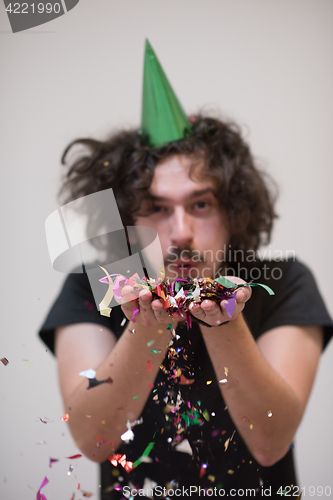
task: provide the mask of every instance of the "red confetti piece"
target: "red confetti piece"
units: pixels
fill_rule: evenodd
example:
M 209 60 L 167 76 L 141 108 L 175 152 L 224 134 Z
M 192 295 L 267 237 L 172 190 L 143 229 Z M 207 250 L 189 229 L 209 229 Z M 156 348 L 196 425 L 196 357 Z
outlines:
M 116 466 L 115 467 L 119 464 L 128 472 L 130 472 L 133 468 L 133 462 L 127 461 L 126 460 L 126 454 L 123 455 L 119 454 L 115 454 L 108 456 L 108 458 L 112 465 Z
M 150 361 L 148 359 L 147 364 L 147 371 L 152 372 L 152 366 Z
M 148 387 L 151 389 L 155 388 L 154 387 L 154 384 L 152 383 L 148 383 Z
M 69 419 L 69 415 L 67 412 L 62 418 L 63 421 L 68 421 Z
M 69 459 L 76 459 L 82 457 L 82 454 L 78 454 L 74 455 L 71 456 L 65 458 Z
M 85 307 L 91 311 L 94 310 L 94 305 L 88 301 L 86 300 L 84 303 Z
M 202 463 L 199 477 L 202 478 L 206 473 L 206 467 L 208 466 L 204 467 L 204 463 L 203 465 Z

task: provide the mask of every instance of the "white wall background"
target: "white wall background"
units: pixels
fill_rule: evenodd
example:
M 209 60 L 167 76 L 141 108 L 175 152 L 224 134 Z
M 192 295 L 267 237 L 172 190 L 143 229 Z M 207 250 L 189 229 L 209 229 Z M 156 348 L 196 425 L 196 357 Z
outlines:
M 81 0 L 73 10 L 53 22 L 12 35 L 3 2 L 0 6 L 1 108 L 1 202 L 2 206 L 1 253 L 1 326 L 0 357 L 8 357 L 8 366 L 0 364 L 1 408 L 0 497 L 4 499 L 34 499 L 45 474 L 51 481 L 43 490 L 48 500 L 70 499 L 75 490 L 75 500 L 83 498 L 77 486 L 98 496 L 98 467 L 83 458 L 71 461 L 65 458 L 78 452 L 61 417 L 64 413 L 58 391 L 55 360 L 37 338 L 36 333 L 58 290 L 64 277 L 51 269 L 44 234 L 44 220 L 57 206 L 56 197 L 60 176 L 60 155 L 67 143 L 79 136 L 104 137 L 112 128 L 139 124 L 144 38 L 149 37 L 185 109 L 190 113 L 205 105 L 217 105 L 223 113 L 247 127 L 248 138 L 261 163 L 276 179 L 281 187 L 278 211 L 282 218 L 277 222 L 272 249 L 292 250 L 313 269 L 331 314 L 333 310 L 332 274 L 331 259 L 333 250 L 332 231 L 333 98 L 332 29 L 333 3 L 329 0 L 110 0 Z M 331 387 L 333 350 L 332 343 L 324 354 L 309 405 L 297 435 L 296 454 L 301 486 L 333 486 L 332 476 L 333 454 L 333 399 Z M 70 462 L 74 465 L 73 475 L 66 475 Z M 49 469 L 49 457 L 60 459 Z M 38 420 L 45 417 L 51 421 L 47 425 Z

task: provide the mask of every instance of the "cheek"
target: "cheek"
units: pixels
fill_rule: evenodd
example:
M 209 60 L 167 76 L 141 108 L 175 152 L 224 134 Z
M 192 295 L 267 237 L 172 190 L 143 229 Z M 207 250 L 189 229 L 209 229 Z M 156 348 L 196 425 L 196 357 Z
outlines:
M 208 249 L 213 251 L 217 251 L 227 245 L 229 241 L 229 233 L 227 229 L 224 224 L 219 221 L 207 221 L 207 220 L 197 228 L 197 235 L 195 247 L 199 249 Z

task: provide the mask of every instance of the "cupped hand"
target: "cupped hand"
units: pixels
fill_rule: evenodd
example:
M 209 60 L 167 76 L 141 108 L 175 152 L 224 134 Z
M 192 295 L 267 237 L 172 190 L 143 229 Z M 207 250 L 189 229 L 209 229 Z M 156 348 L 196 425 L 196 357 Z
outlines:
M 212 326 L 216 326 L 237 318 L 244 308 L 246 303 L 251 298 L 252 292 L 250 286 L 242 287 L 236 290 L 235 301 L 235 306 L 231 318 L 226 309 L 227 300 L 223 300 L 218 304 L 211 300 L 204 300 L 201 304 L 193 303 L 190 307 L 191 314 L 196 318 Z M 242 284 L 246 282 L 238 277 L 227 276 L 228 280 L 236 284 Z
M 167 325 L 173 321 L 179 321 L 181 317 L 180 313 L 176 312 L 171 314 L 164 309 L 162 302 L 159 300 L 152 300 L 152 293 L 148 290 L 141 290 L 139 294 L 130 286 L 125 286 L 122 290 L 123 300 L 118 300 L 122 305 L 122 309 L 126 317 L 131 320 L 146 327 Z M 140 310 L 133 317 L 134 309 Z

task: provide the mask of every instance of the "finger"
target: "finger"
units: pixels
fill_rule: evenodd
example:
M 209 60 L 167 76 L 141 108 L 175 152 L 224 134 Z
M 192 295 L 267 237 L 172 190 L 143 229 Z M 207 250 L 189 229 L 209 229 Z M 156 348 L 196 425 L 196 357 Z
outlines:
M 122 289 L 122 294 L 123 298 L 127 301 L 132 301 L 137 299 L 138 297 L 138 292 L 135 292 L 134 288 L 128 285 Z
M 241 288 L 236 291 L 236 296 L 235 296 L 237 304 L 238 303 L 244 303 L 244 304 L 250 299 L 252 294 L 252 290 L 250 286 L 246 286 Z
M 156 318 L 154 313 L 152 309 L 152 293 L 147 290 L 142 290 L 139 295 L 139 304 L 140 314 L 139 318 L 141 323 L 145 326 L 151 326 L 156 324 Z
M 122 310 L 127 318 L 127 319 L 132 320 L 134 309 L 139 309 L 139 304 L 138 300 L 134 300 L 136 301 L 128 301 L 124 302 L 121 306 Z
M 205 317 L 204 321 L 211 325 L 215 324 L 217 325 L 221 323 L 229 320 L 230 318 L 225 309 L 221 309 L 220 305 L 216 303 L 213 301 L 206 300 L 201 304 L 201 308 L 205 311 Z

